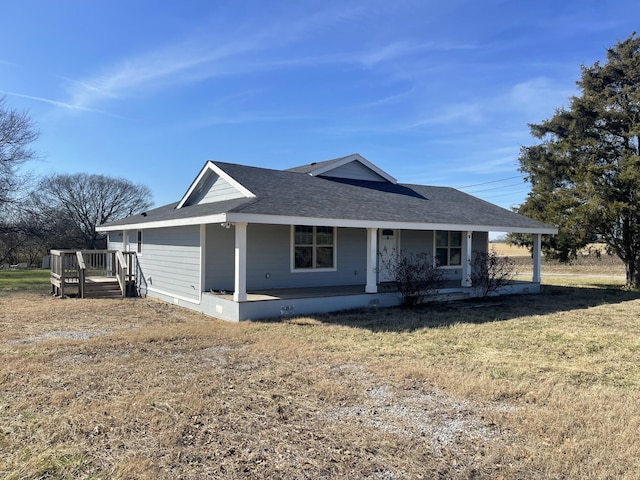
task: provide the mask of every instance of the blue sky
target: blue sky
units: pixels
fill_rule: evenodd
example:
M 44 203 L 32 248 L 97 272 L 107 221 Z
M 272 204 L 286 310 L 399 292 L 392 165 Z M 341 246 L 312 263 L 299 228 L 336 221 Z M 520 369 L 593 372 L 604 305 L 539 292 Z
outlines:
M 508 208 L 523 202 L 528 189 L 517 169 L 519 147 L 534 143 L 527 125 L 548 118 L 574 94 L 581 67 L 605 58 L 606 48 L 628 37 L 638 25 L 640 2 L 634 1 L 476 1 L 349 0 L 231 1 L 156 1 L 9 0 L 2 5 L 3 26 L 0 30 L 0 90 L 11 107 L 28 110 L 42 133 L 35 146 L 43 157 L 32 166 L 38 174 L 89 172 L 121 177 L 150 186 L 157 206 L 179 199 L 207 159 L 281 169 L 358 152 L 402 182 L 453 186 Z

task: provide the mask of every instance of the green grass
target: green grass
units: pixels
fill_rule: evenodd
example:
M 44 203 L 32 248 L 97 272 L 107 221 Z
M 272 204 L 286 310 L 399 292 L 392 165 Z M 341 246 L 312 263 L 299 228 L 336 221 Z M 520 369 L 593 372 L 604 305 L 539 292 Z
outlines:
M 47 290 L 50 286 L 50 271 L 45 269 L 36 269 L 32 270 L 0 271 L 0 291 L 43 290 Z

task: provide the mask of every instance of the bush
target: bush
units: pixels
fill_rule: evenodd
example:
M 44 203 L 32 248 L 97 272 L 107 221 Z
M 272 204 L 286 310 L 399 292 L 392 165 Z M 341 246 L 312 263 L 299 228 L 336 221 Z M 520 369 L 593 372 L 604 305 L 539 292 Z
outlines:
M 473 290 L 477 297 L 486 297 L 497 292 L 502 288 L 511 285 L 515 276 L 515 263 L 507 257 L 500 256 L 494 251 L 488 252 L 474 251 L 472 255 L 471 266 L 471 273 L 470 277 Z
M 442 279 L 443 271 L 434 266 L 434 260 L 432 255 L 425 252 L 415 253 L 409 253 L 394 250 L 388 258 L 381 259 L 382 266 L 390 272 L 393 278 L 397 289 L 402 296 L 404 305 L 415 305 L 423 302 L 426 298 L 435 294 L 440 286 Z

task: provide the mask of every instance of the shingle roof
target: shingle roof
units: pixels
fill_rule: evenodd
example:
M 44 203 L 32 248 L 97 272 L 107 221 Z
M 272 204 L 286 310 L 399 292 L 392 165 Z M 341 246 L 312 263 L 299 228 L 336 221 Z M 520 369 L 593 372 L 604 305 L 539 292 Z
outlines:
M 510 230 L 535 229 L 548 229 L 553 228 L 546 225 L 449 187 L 442 187 L 317 177 L 306 174 L 302 167 L 283 171 L 219 162 L 214 164 L 253 193 L 256 198 L 244 198 L 176 208 L 177 202 L 146 212 L 146 216 L 138 215 L 107 224 L 108 227 L 192 218 L 220 213 L 239 213 L 243 214 L 354 220 L 424 224 L 460 225 L 494 227 Z
M 350 155 L 341 157 L 324 161 L 317 162 L 313 162 L 309 164 L 304 165 L 291 168 L 286 170 L 290 172 L 304 173 L 308 174 L 316 170 L 332 164 L 337 163 L 342 160 L 352 155 Z

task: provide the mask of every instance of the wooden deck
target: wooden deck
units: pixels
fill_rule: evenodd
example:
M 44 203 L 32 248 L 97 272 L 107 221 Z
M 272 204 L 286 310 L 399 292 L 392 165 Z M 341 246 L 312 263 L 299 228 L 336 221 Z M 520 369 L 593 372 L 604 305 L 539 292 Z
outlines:
M 51 250 L 51 273 L 50 278 L 52 294 L 61 297 L 74 294 L 81 298 L 90 297 L 121 297 L 132 296 L 135 292 L 135 288 L 138 268 L 135 253 L 110 250 Z

